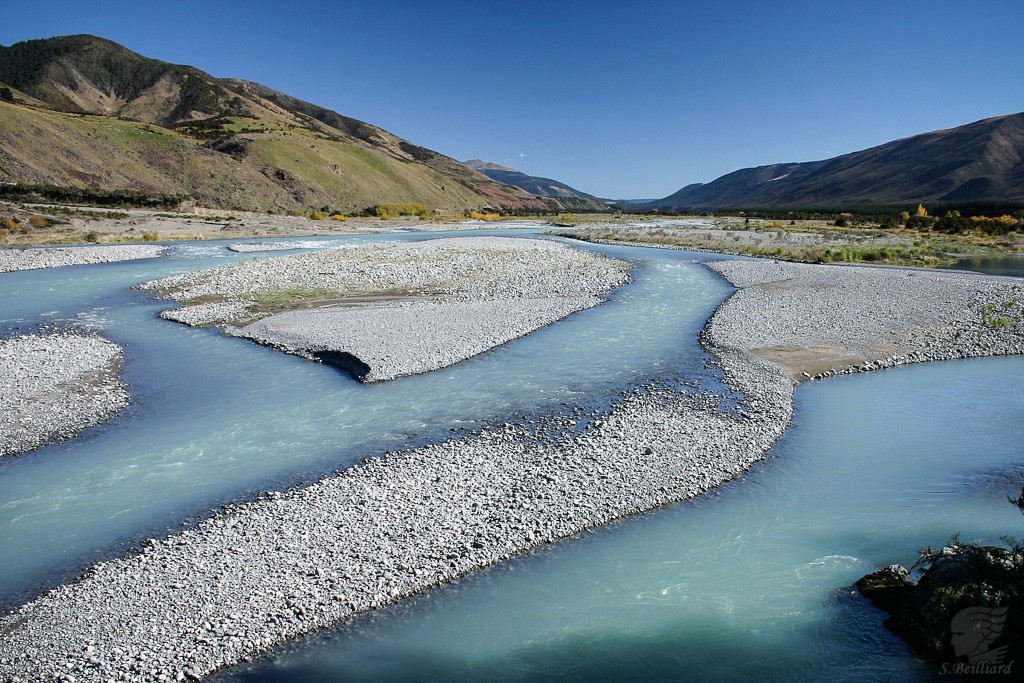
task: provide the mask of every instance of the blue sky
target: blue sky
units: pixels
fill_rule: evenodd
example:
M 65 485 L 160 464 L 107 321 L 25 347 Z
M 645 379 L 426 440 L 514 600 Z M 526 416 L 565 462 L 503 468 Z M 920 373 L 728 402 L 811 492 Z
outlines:
M 392 0 L 289 3 L 227 0 L 196 2 L 0 0 L 0 44 L 78 32 L 107 37 L 149 57 L 196 66 L 216 76 L 253 80 L 382 127 L 413 142 L 462 160 L 476 158 L 512 165 L 528 173 L 556 178 L 587 192 L 611 198 L 661 198 L 690 183 L 708 181 L 738 168 L 776 162 L 816 160 L 872 146 L 897 138 L 1024 110 L 1024 52 L 1019 47 L 1024 8 L 1022 0 L 844 2 L 814 1 L 589 1 Z

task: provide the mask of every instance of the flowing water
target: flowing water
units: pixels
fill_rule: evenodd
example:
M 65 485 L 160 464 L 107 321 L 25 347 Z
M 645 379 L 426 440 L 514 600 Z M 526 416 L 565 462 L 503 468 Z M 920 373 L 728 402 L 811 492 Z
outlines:
M 330 367 L 312 363 L 209 330 L 191 328 L 157 318 L 156 313 L 167 305 L 130 289 L 134 284 L 176 272 L 260 256 L 233 254 L 222 244 L 175 245 L 171 256 L 156 260 L 11 273 L 0 276 L 0 328 L 6 333 L 33 331 L 37 324 L 90 326 L 126 347 L 123 374 L 133 393 L 133 407 L 116 423 L 91 430 L 86 436 L 0 463 L 0 602 L 8 605 L 80 571 L 82 567 L 151 535 L 165 533 L 226 502 L 311 479 L 387 450 L 448 436 L 451 428 L 465 428 L 570 404 L 607 402 L 620 387 L 674 371 L 701 378 L 705 359 L 695 341 L 704 321 L 730 289 L 689 257 L 670 252 L 610 247 L 599 249 L 612 255 L 628 254 L 635 265 L 631 283 L 617 291 L 609 302 L 446 370 L 365 387 Z M 341 237 L 328 241 L 335 246 L 395 239 L 391 237 Z
M 1001 535 L 1021 532 L 1024 521 L 1005 498 L 1024 482 L 1024 404 L 1018 388 L 1024 377 L 1024 358 L 961 361 L 908 367 L 805 385 L 798 390 L 795 422 L 767 461 L 712 495 L 607 527 L 493 569 L 277 653 L 221 679 L 235 681 L 512 680 L 933 680 L 935 674 L 881 626 L 883 616 L 849 588 L 864 573 L 897 561 L 911 566 L 921 545 L 940 545 L 958 531 L 964 539 L 997 542 Z
M 628 679 L 932 679 L 932 673 L 880 626 L 881 615 L 849 590 L 851 582 L 880 565 L 913 562 L 919 546 L 940 544 L 953 533 L 994 542 L 1024 524 L 1005 496 L 1019 491 L 1024 474 L 1024 358 L 998 358 L 915 366 L 804 385 L 797 392 L 796 420 L 768 461 L 711 495 L 588 533 L 281 650 L 221 677 L 238 681 Z M 0 275 L 0 334 L 30 331 L 40 324 L 92 326 L 126 346 L 125 376 L 135 399 L 126 416 L 79 438 L 0 463 L 0 600 L 11 605 L 146 536 L 177 528 L 227 501 L 307 480 L 386 450 L 445 436 L 448 431 L 582 402 L 600 405 L 624 386 L 669 373 L 711 385 L 696 338 L 707 317 L 730 290 L 683 251 L 587 246 L 636 263 L 632 281 L 607 303 L 447 370 L 366 387 L 333 370 L 239 340 L 157 319 L 164 305 L 129 289 L 142 280 L 245 258 L 216 243 L 176 245 L 170 258 Z M 423 239 L 422 235 L 327 238 L 329 247 L 396 239 Z

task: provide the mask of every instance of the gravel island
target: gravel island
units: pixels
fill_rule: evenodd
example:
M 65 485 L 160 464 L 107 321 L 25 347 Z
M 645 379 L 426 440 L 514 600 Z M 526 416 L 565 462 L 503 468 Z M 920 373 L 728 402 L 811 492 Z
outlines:
M 53 247 L 24 249 L 18 248 L 0 249 L 0 273 L 27 270 L 132 260 L 152 258 L 160 256 L 168 247 L 158 245 L 111 245 L 113 246 Z
M 284 643 L 556 539 L 620 518 L 700 494 L 746 470 L 764 456 L 790 423 L 796 380 L 911 361 L 1024 352 L 1024 334 L 1014 298 L 1024 294 L 1019 280 L 963 274 L 739 261 L 710 266 L 741 289 L 721 305 L 700 336 L 729 389 L 742 397 L 739 402 L 707 392 L 688 392 L 658 384 L 625 391 L 606 413 L 542 418 L 529 427 L 509 424 L 420 448 L 385 454 L 322 481 L 224 510 L 195 528 L 148 542 L 136 554 L 96 565 L 80 581 L 60 586 L 0 618 L 0 677 L 10 680 L 195 680 Z M 819 349 L 810 361 L 787 354 L 789 347 Z M 837 368 L 810 374 L 835 354 Z
M 187 305 L 162 313 L 165 318 L 193 325 L 217 325 L 226 332 L 304 357 L 336 364 L 364 382 L 384 381 L 445 367 L 522 336 L 573 313 L 600 304 L 602 295 L 628 280 L 628 264 L 547 240 L 487 237 L 463 237 L 332 250 L 247 262 L 153 281 L 142 286 Z
M 67 439 L 83 429 L 107 421 L 127 406 L 129 399 L 128 391 L 118 378 L 118 371 L 123 357 L 121 347 L 94 335 L 52 334 L 14 337 L 0 342 L 0 457 L 12 455 L 35 449 L 52 442 Z

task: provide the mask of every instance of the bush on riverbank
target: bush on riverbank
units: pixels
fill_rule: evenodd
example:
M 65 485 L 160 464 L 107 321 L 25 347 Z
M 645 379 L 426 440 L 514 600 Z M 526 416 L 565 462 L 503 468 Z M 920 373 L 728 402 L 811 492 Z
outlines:
M 1010 669 L 998 671 L 989 667 L 1011 666 L 1018 661 L 1024 665 L 1024 543 L 1012 537 L 1003 537 L 1008 547 L 986 546 L 975 543 L 965 544 L 955 535 L 942 549 L 922 548 L 916 568 L 924 569 L 920 579 L 915 582 L 908 571 L 896 564 L 863 577 L 856 585 L 876 606 L 890 614 L 884 623 L 888 628 L 903 638 L 918 652 L 938 665 L 941 673 L 965 673 L 970 674 L 1009 673 Z M 1010 501 L 1024 513 L 1024 487 L 1019 498 Z
M 374 216 L 386 220 L 394 217 L 407 216 L 417 216 L 421 218 L 428 218 L 432 212 L 421 204 L 407 203 L 403 204 L 387 204 L 377 205 L 369 208 L 364 212 L 368 216 Z

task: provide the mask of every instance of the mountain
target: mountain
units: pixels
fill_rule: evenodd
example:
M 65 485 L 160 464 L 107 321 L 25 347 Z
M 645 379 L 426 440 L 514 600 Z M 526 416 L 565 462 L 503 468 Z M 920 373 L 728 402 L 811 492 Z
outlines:
M 565 184 L 553 179 L 529 175 L 511 167 L 475 159 L 463 162 L 467 166 L 480 172 L 498 182 L 520 188 L 537 196 L 553 198 L 562 203 L 564 208 L 573 210 L 594 211 L 607 210 L 609 203 L 594 196 L 577 190 Z
M 822 161 L 775 164 L 735 171 L 706 184 L 689 185 L 668 197 L 642 205 L 641 209 L 692 210 L 755 208 L 838 208 L 935 202 L 989 201 L 1024 201 L 1024 113 L 986 119 L 955 128 L 922 134 Z
M 0 46 L 0 164 L 0 182 L 52 185 L 100 190 L 187 196 L 204 205 L 220 208 L 277 211 L 323 207 L 350 212 L 383 203 L 419 203 L 442 212 L 488 207 L 518 210 L 561 210 L 560 203 L 496 181 L 444 155 L 406 141 L 378 127 L 245 80 L 217 78 L 191 66 L 176 65 L 144 57 L 116 43 L 95 36 L 74 35 Z

